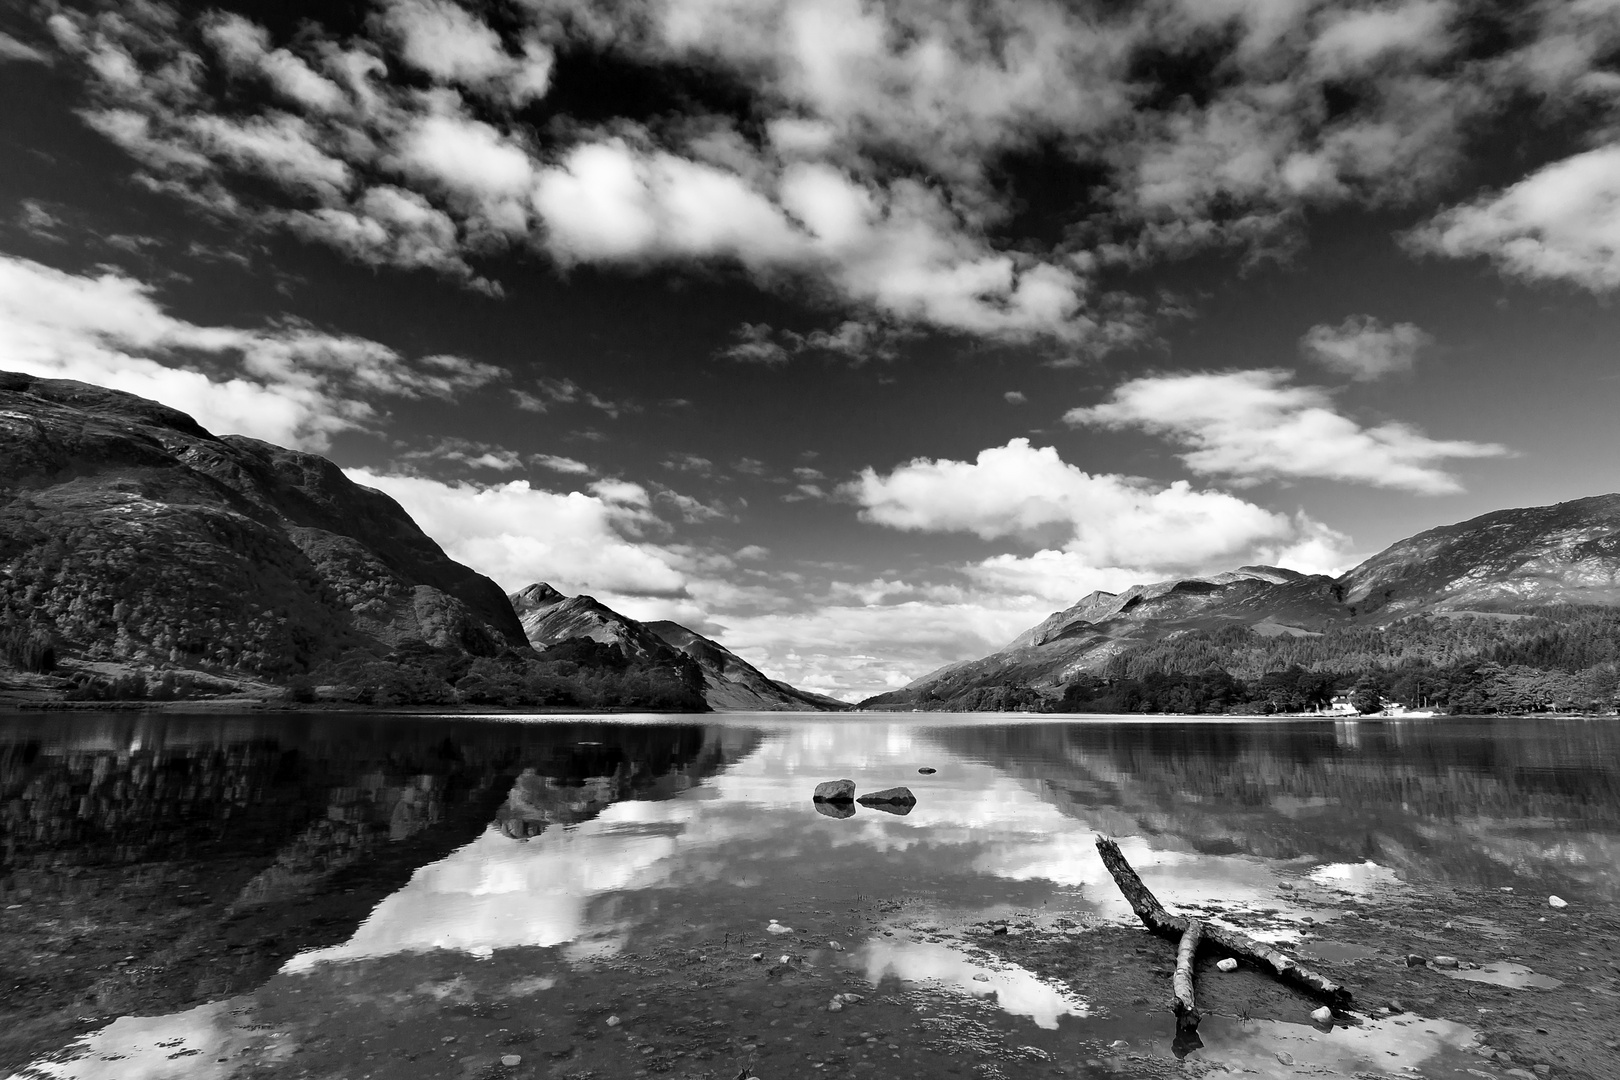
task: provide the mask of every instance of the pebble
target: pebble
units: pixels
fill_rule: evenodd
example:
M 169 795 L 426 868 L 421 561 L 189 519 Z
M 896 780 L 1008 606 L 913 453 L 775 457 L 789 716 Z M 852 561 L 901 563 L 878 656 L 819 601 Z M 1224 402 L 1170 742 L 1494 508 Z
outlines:
M 1311 1013 L 1312 1020 L 1319 1024 L 1331 1024 L 1333 1019 L 1330 1007 L 1322 1006 Z
M 792 933 L 792 928 L 781 924 L 777 920 L 772 919 L 767 927 L 767 932 L 778 935 Z
M 1109 1044 L 1109 1048 L 1116 1050 L 1128 1048 L 1130 1044 L 1125 1040 L 1115 1040 Z
M 924 766 L 918 769 L 919 774 L 930 775 L 937 772 L 936 768 Z
M 760 962 L 764 959 L 764 954 L 756 952 L 751 957 L 752 961 L 756 962 Z
M 1278 1052 L 1275 1056 L 1278 1062 L 1285 1066 L 1291 1066 L 1295 1063 L 1292 1055 L 1286 1052 Z
M 828 942 L 828 948 L 836 952 L 841 952 L 845 951 L 845 947 L 839 942 L 834 940 Z
M 1236 970 L 1238 966 L 1238 961 L 1234 958 L 1225 958 L 1217 962 L 1216 966 L 1220 971 L 1229 972 Z
M 988 982 L 990 977 L 986 974 L 982 972 L 973 975 L 972 979 L 976 982 Z
M 607 1027 L 618 1027 L 621 1023 L 620 1018 L 616 1015 L 612 1015 L 607 1018 L 606 1023 Z
M 1567 907 L 1568 903 L 1557 895 L 1550 895 L 1548 898 L 1548 904 L 1551 908 L 1560 909 Z
M 1424 957 L 1414 954 L 1408 954 L 1406 958 L 1406 963 L 1408 967 L 1421 967 L 1427 965 L 1427 961 Z
M 508 1067 L 515 1067 L 521 1064 L 521 1055 L 509 1054 L 503 1056 L 500 1060 L 502 1065 Z
M 791 957 L 787 954 L 782 954 L 779 959 L 779 963 L 786 965 L 791 963 Z
M 1405 1008 L 1402 1002 L 1398 1000 L 1392 1000 L 1388 1002 L 1388 1009 L 1393 1013 L 1397 1014 L 1405 1012 Z
M 1533 1066 L 1534 1071 L 1539 1075 L 1544 1077 L 1549 1075 L 1551 1071 L 1551 1066 L 1544 1063 L 1538 1063 Z
M 1435 956 L 1432 960 L 1433 966 L 1440 969 L 1456 969 L 1460 967 L 1460 963 L 1458 959 L 1454 957 L 1441 955 L 1443 956 Z
M 835 998 L 827 1006 L 827 1012 L 841 1012 L 844 1008 L 844 1004 Z

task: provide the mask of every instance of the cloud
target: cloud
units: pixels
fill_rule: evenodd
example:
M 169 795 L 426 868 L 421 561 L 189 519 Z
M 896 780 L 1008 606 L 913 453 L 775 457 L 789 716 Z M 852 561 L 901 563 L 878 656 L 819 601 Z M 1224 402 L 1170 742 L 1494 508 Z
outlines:
M 723 358 L 741 362 L 775 366 L 787 363 L 790 358 L 788 349 L 772 338 L 772 328 L 768 324 L 744 322 L 733 330 L 733 342 L 717 354 Z
M 554 58 L 551 48 L 534 36 L 526 37 L 517 55 L 509 53 L 500 35 L 479 17 L 450 0 L 392 0 L 384 5 L 379 20 L 409 65 L 441 82 L 454 83 L 491 92 L 518 106 L 545 95 L 549 85 Z
M 585 390 L 572 380 L 544 377 L 534 382 L 538 395 L 516 388 L 512 392 L 519 408 L 529 412 L 546 413 L 554 405 L 584 404 L 603 412 L 615 420 L 623 413 L 640 413 L 643 407 L 633 402 L 614 402 Z
M 237 76 L 258 76 L 289 101 L 321 113 L 337 112 L 346 106 L 348 100 L 339 86 L 289 50 L 271 47 L 269 31 L 243 17 L 232 13 L 216 13 L 203 23 L 203 35 L 216 50 L 229 70 Z
M 309 22 L 284 41 L 244 17 L 209 13 L 191 19 L 158 2 L 99 12 L 55 11 L 45 23 L 90 89 L 84 119 L 138 161 L 140 182 L 255 229 L 287 229 L 369 265 L 430 270 L 490 294 L 500 288 L 473 268 L 478 258 L 514 249 L 631 272 L 736 269 L 761 288 L 837 308 L 839 323 L 794 342 L 778 336 L 734 342 L 735 358 L 777 362 L 800 347 L 861 358 L 890 356 L 909 328 L 1098 352 L 1152 337 L 1140 304 L 1098 287 L 1110 270 L 1224 246 L 1251 260 L 1289 255 L 1317 208 L 1407 206 L 1467 173 L 1471 130 L 1528 102 L 1597 144 L 1611 145 L 1620 79 L 1605 65 L 1620 41 L 1607 0 L 1534 0 L 1483 38 L 1466 7 L 1443 0 L 1345 3 L 1157 0 L 1137 5 L 1078 5 L 1052 0 L 867 5 L 856 0 L 651 0 L 605 6 L 560 0 L 504 7 L 498 20 L 450 0 L 388 0 L 350 37 Z M 1431 250 L 1496 258 L 1509 272 L 1609 289 L 1616 278 L 1602 210 L 1613 191 L 1612 145 L 1546 168 L 1499 195 L 1454 208 L 1423 233 Z M 559 48 L 569 63 L 607 56 L 664 70 L 701 69 L 734 90 L 748 124 L 717 115 L 615 114 L 610 100 L 593 101 L 590 116 L 557 112 L 541 144 L 519 109 L 547 95 Z M 1023 229 L 1012 161 L 1037 150 L 1073 172 L 1074 206 L 1045 236 Z
M 1432 344 L 1432 337 L 1412 323 L 1384 324 L 1370 315 L 1349 316 L 1336 327 L 1323 324 L 1311 327 L 1300 340 L 1301 351 L 1305 357 L 1330 370 L 1358 381 L 1372 381 L 1389 374 L 1411 371 L 1420 352 Z
M 1021 405 L 1027 403 L 1027 396 L 1020 391 L 1012 390 L 1004 393 L 1003 398 L 1008 404 L 1017 405 Z
M 1428 494 L 1447 494 L 1463 490 L 1457 479 L 1439 466 L 1447 460 L 1506 456 L 1510 451 L 1498 444 L 1430 439 L 1410 425 L 1392 421 L 1368 428 L 1336 411 L 1329 393 L 1318 387 L 1289 385 L 1290 374 L 1279 369 L 1152 376 L 1131 380 L 1116 388 L 1109 400 L 1096 406 L 1072 409 L 1064 416 L 1067 423 L 1119 430 L 1134 427 L 1191 447 L 1180 459 L 1196 473 L 1228 476 L 1246 484 L 1277 479 L 1323 478 Z
M 1417 250 L 1458 258 L 1482 256 L 1493 262 L 1506 274 L 1532 281 L 1565 281 L 1599 294 L 1620 290 L 1620 145 L 1609 145 L 1580 153 L 1547 166 L 1501 192 L 1445 211 L 1407 237 L 1409 244 Z
M 1337 11 L 1324 20 L 1310 46 L 1309 56 L 1315 70 L 1324 78 L 1339 78 L 1364 73 L 1389 58 L 1438 60 L 1456 46 L 1448 25 L 1457 13 L 1452 3 L 1442 0 L 1417 0 L 1403 4 Z
M 25 199 L 20 202 L 18 211 L 14 220 L 17 227 L 38 239 L 56 242 L 63 240 L 57 231 L 64 223 L 62 219 L 37 200 Z
M 591 466 L 574 458 L 549 454 L 537 454 L 531 456 L 529 460 L 535 465 L 559 473 L 577 475 L 589 475 L 595 471 Z
M 1091 474 L 1063 461 L 1053 447 L 1033 447 L 1027 439 L 1017 437 L 1004 446 L 982 450 L 973 461 L 918 458 L 884 475 L 869 467 L 844 490 L 861 508 L 861 519 L 896 529 L 933 532 L 969 532 L 983 539 L 1017 538 L 1028 542 L 1054 538 L 1095 567 L 1178 568 L 1201 566 L 1246 552 L 1261 543 L 1276 543 L 1294 538 L 1297 526 L 1290 519 L 1223 492 L 1198 491 L 1182 480 L 1166 486 L 1112 474 Z
M 92 277 L 69 274 L 26 259 L 0 255 L 0 355 L 7 368 L 43 377 L 81 380 L 155 399 L 189 413 L 211 430 L 246 434 L 273 442 L 319 450 L 338 431 L 371 426 L 377 416 L 373 403 L 382 398 L 450 397 L 500 378 L 498 369 L 454 356 L 433 356 L 409 360 L 383 344 L 359 337 L 327 333 L 293 320 L 259 330 L 194 324 L 169 315 L 152 297 L 152 287 L 110 269 Z
M 450 483 L 424 477 L 381 473 L 363 469 L 347 469 L 349 478 L 389 494 L 454 558 L 488 574 L 510 593 L 536 581 L 547 581 L 567 594 L 684 597 L 689 576 L 678 567 L 679 557 L 639 538 L 641 532 L 657 524 L 646 488 L 621 481 L 599 481 L 587 492 L 553 493 L 520 480 L 494 484 Z
M 9 62 L 28 62 L 50 64 L 52 59 L 48 54 L 4 32 L 0 32 L 0 63 Z
M 818 329 L 805 333 L 788 330 L 775 330 L 769 324 L 744 322 L 732 331 L 733 343 L 715 354 L 724 359 L 775 366 L 787 363 L 791 358 L 807 353 L 820 353 L 841 356 L 857 364 L 875 359 L 891 360 L 898 356 L 901 344 L 917 335 L 913 332 L 869 320 L 847 319 L 830 329 Z

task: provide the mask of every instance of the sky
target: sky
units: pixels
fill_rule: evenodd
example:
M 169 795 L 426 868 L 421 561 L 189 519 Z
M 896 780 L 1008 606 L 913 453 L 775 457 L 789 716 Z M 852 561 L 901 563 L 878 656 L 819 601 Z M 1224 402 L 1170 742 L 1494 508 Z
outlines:
M 1314 2 L 1310 0 L 390 0 L 225 5 L 23 2 L 0 15 L 0 368 L 104 384 L 181 407 L 210 428 L 319 452 L 398 500 L 447 551 L 513 591 L 540 580 L 638 618 L 675 618 L 797 686 L 856 700 L 990 650 L 1091 591 L 1260 563 L 1334 574 L 1406 535 L 1503 507 L 1544 504 L 1619 489 L 1620 0 Z

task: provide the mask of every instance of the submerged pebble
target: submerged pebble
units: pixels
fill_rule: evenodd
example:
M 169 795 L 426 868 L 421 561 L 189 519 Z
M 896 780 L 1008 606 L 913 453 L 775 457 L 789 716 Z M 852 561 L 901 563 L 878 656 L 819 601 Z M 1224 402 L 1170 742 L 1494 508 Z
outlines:
M 1226 958 L 1217 962 L 1216 967 L 1223 972 L 1230 972 L 1235 970 L 1238 966 L 1238 961 L 1233 958 Z

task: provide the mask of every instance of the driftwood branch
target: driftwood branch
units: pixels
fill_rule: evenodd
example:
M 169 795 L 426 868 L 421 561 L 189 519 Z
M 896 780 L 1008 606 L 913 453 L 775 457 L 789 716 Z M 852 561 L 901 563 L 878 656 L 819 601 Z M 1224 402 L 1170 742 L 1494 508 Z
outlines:
M 1237 931 L 1216 925 L 1203 924 L 1201 942 L 1216 945 L 1229 955 L 1269 973 L 1327 1003 L 1335 1010 L 1347 1010 L 1353 1002 L 1348 989 L 1305 967 L 1276 949 Z M 1113 841 L 1099 836 L 1096 843 L 1103 861 L 1123 894 L 1145 926 L 1156 935 L 1181 943 L 1194 920 L 1169 913 L 1144 884 Z M 1178 994 L 1178 1017 L 1181 1011 Z
M 1172 983 L 1175 1000 L 1178 1033 L 1184 1034 L 1196 1031 L 1201 1019 L 1194 996 L 1193 971 L 1194 960 L 1203 934 L 1203 924 L 1195 919 L 1189 919 L 1178 948 L 1177 959 Z

